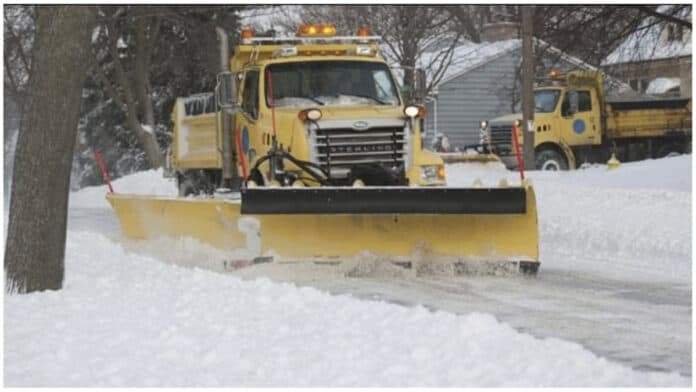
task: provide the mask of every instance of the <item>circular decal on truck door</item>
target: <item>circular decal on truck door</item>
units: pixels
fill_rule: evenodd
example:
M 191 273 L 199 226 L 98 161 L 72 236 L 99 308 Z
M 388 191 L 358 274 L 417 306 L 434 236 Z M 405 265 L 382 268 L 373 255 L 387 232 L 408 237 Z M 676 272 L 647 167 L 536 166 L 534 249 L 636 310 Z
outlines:
M 573 123 L 573 130 L 576 134 L 580 134 L 584 133 L 585 129 L 585 125 L 584 121 L 580 119 L 576 119 Z

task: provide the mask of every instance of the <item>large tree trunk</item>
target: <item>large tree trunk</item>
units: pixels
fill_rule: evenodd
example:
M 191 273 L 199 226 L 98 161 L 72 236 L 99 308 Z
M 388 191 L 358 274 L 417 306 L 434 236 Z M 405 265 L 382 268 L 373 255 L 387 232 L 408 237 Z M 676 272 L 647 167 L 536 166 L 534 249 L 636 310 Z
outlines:
M 144 20 L 141 18 L 136 21 L 136 42 L 135 75 L 129 75 L 121 62 L 117 46 L 118 38 L 116 20 L 112 17 L 107 22 L 110 41 L 109 48 L 115 67 L 118 84 L 122 87 L 124 101 L 121 101 L 117 94 L 113 92 L 113 98 L 121 102 L 125 108 L 130 128 L 134 131 L 139 142 L 144 151 L 152 169 L 162 167 L 164 159 L 155 135 L 154 109 L 152 105 L 152 99 L 149 93 L 149 64 L 157 35 L 153 30 L 148 41 L 146 37 Z M 160 23 L 156 21 L 154 30 L 158 29 Z M 109 86 L 108 80 L 105 85 Z
M 24 293 L 41 290 L 61 288 L 64 277 L 64 259 L 70 174 L 80 110 L 82 84 L 86 73 L 90 35 L 95 19 L 94 13 L 86 6 L 38 6 L 37 34 L 33 54 L 28 114 L 19 131 L 14 169 L 5 257 L 6 288 L 9 293 Z
M 146 34 L 146 27 L 145 18 L 141 17 L 136 20 L 136 47 L 135 70 L 135 91 L 140 108 L 140 112 L 142 116 L 142 124 L 135 129 L 142 145 L 150 162 L 152 170 L 163 166 L 163 156 L 155 135 L 155 127 L 156 129 L 153 103 L 153 99 L 150 93 L 150 83 L 149 79 L 151 52 L 154 48 L 154 43 L 151 43 Z M 159 21 L 155 21 L 150 38 L 155 40 L 157 35 L 156 29 L 159 29 Z M 148 132 L 143 125 L 150 129 Z

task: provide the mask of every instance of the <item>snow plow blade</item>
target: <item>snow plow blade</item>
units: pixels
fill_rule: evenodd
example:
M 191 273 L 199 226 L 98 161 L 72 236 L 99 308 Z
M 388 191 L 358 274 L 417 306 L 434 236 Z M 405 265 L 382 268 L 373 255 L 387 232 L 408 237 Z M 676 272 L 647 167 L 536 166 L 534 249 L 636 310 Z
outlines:
M 275 260 L 308 261 L 345 260 L 366 252 L 396 262 L 442 261 L 455 263 L 472 261 L 513 263 L 521 268 L 525 266 L 535 273 L 539 264 L 537 215 L 534 192 L 530 186 L 499 188 L 442 188 L 372 189 L 368 188 L 314 189 L 246 189 L 241 200 L 175 198 L 114 194 L 106 195 L 119 219 L 124 236 L 131 239 L 153 239 L 159 237 L 191 237 L 224 250 L 246 249 L 253 258 L 266 258 L 270 253 Z

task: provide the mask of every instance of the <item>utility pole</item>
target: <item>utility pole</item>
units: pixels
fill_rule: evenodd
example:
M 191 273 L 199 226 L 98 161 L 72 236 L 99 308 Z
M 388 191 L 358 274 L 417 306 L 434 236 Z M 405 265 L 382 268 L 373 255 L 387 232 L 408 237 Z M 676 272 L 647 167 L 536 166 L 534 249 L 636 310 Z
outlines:
M 523 159 L 525 170 L 532 170 L 536 169 L 535 165 L 534 142 L 534 98 L 533 86 L 534 80 L 534 66 L 533 31 L 533 17 L 534 9 L 532 5 L 521 5 L 522 35 L 522 98 L 523 122 L 519 131 L 523 134 L 522 138 L 523 144 Z

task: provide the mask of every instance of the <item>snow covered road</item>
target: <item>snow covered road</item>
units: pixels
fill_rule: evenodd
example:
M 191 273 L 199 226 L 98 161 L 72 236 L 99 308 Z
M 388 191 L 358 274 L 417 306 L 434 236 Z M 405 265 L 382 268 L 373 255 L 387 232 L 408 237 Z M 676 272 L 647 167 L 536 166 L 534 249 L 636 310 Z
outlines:
M 162 240 L 144 244 L 121 241 L 116 220 L 103 199 L 103 187 L 82 190 L 71 196 L 66 283 L 64 291 L 5 298 L 5 383 L 9 386 L 580 386 L 691 386 L 691 356 L 691 156 L 628 164 L 611 173 L 604 166 L 568 173 L 533 173 L 539 212 L 542 267 L 537 277 L 416 276 L 405 270 L 375 264 L 357 274 L 326 266 L 264 264 L 230 273 L 221 268 L 226 255 L 192 240 Z M 455 164 L 447 168 L 450 185 L 469 185 L 474 178 L 497 182 L 502 175 L 514 182 L 516 174 L 492 165 L 478 169 Z M 148 187 L 150 192 L 172 194 L 174 187 L 151 172 L 119 180 L 114 186 L 123 193 Z

